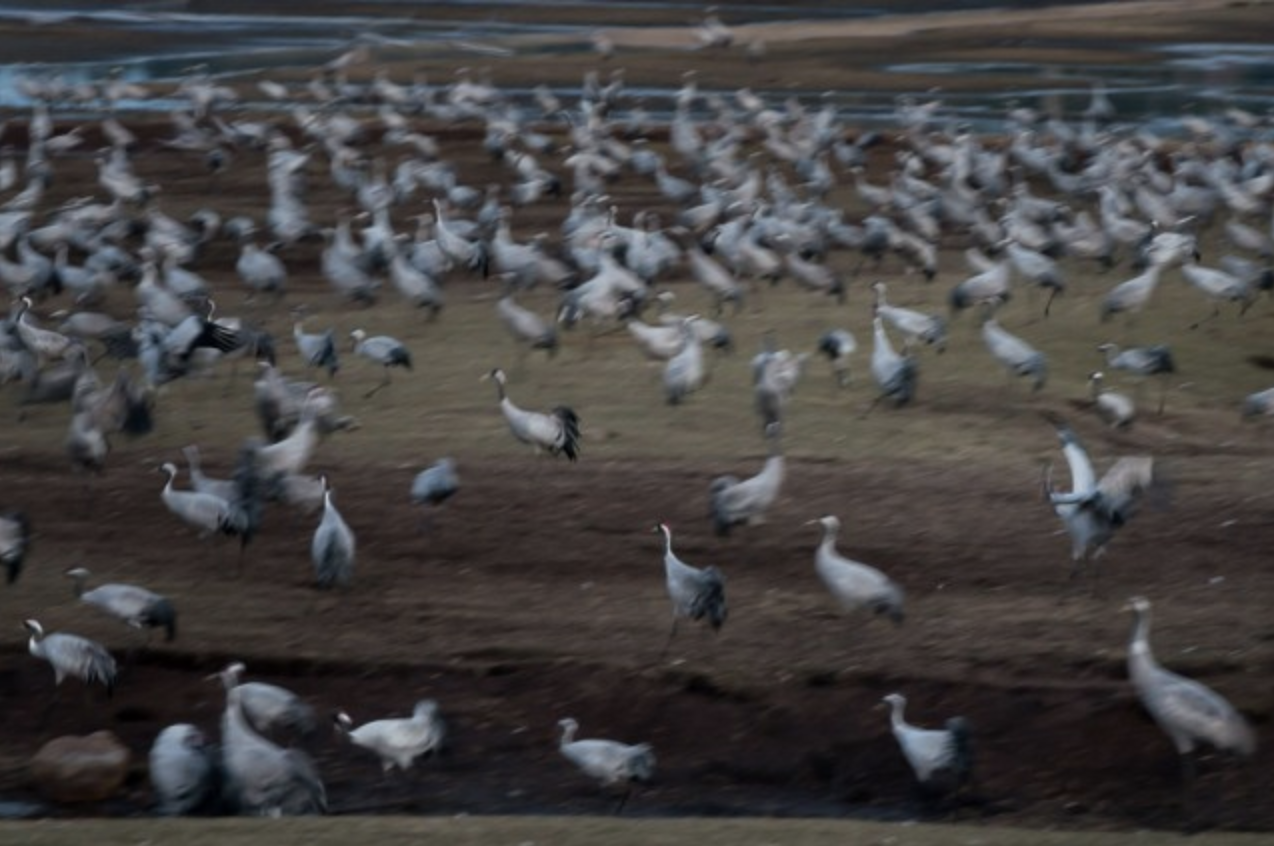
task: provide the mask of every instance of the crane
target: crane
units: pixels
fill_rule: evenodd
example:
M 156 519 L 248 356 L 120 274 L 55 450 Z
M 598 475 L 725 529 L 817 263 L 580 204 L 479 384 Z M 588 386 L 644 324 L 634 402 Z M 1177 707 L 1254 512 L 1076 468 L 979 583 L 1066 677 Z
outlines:
M 173 641 L 176 636 L 176 612 L 170 600 L 145 588 L 129 584 L 115 583 L 102 584 L 90 590 L 85 590 L 85 584 L 91 573 L 87 568 L 77 567 L 66 570 L 64 575 L 73 580 L 75 595 L 83 603 L 99 610 L 134 628 L 164 628 L 166 641 Z
M 889 304 L 886 298 L 886 284 L 882 281 L 877 281 L 870 286 L 875 294 L 873 315 L 878 316 L 903 333 L 907 338 L 904 348 L 908 350 L 913 343 L 921 343 L 934 346 L 940 352 L 945 350 L 947 329 L 945 320 L 936 315 L 930 315 L 911 309 Z
M 560 753 L 587 775 L 598 780 L 605 789 L 622 784 L 626 789 L 615 812 L 621 813 L 631 793 L 632 783 L 648 783 L 653 777 L 656 763 L 652 748 L 648 743 L 633 745 L 606 739 L 575 739 L 579 724 L 575 719 L 567 717 L 559 721 L 558 725 L 561 731 L 559 746 Z
M 318 587 L 324 589 L 337 585 L 347 587 L 352 578 L 355 561 L 356 544 L 354 535 L 333 503 L 331 488 L 324 475 L 323 480 L 325 490 L 323 515 L 312 539 L 311 552 Z
M 662 376 L 666 399 L 669 405 L 678 405 L 686 396 L 702 387 L 707 378 L 707 370 L 704 361 L 701 343 L 693 328 L 693 323 L 698 317 L 692 316 L 685 318 L 678 329 L 680 340 L 678 351 L 667 360 Z
M 878 386 L 880 391 L 864 414 L 869 413 L 881 401 L 887 398 L 893 399 L 896 407 L 901 407 L 911 401 L 914 396 L 918 371 L 913 357 L 908 354 L 897 354 L 890 342 L 880 317 L 876 315 L 873 319 L 874 341 L 870 365 L 872 375 Z
M 652 531 L 662 533 L 665 543 L 664 559 L 666 584 L 673 606 L 673 620 L 671 629 L 661 657 L 666 654 L 675 636 L 679 620 L 684 618 L 696 621 L 705 619 L 714 631 L 719 631 L 726 621 L 728 611 L 725 598 L 724 577 L 716 567 L 710 566 L 700 569 L 683 562 L 672 550 L 672 534 L 669 525 L 661 522 L 654 527 Z
M 97 642 L 74 634 L 57 632 L 46 634 L 39 622 L 33 619 L 27 619 L 23 626 L 30 632 L 29 649 L 30 654 L 49 663 L 55 674 L 55 685 L 60 686 L 65 677 L 74 677 L 88 684 L 99 683 L 106 687 L 108 696 L 112 695 L 117 676 L 116 662 L 107 650 Z
M 24 512 L 12 510 L 0 513 L 0 563 L 5 567 L 7 584 L 14 584 L 21 574 L 27 553 L 30 547 L 31 531 L 31 522 Z
M 1169 345 L 1156 345 L 1123 349 L 1112 343 L 1105 343 L 1098 346 L 1097 350 L 1103 354 L 1108 368 L 1126 371 L 1143 378 L 1155 375 L 1160 376 L 1160 399 L 1158 409 L 1159 414 L 1163 413 L 1166 401 L 1167 377 L 1177 370 Z
M 350 334 L 353 341 L 353 349 L 356 354 L 361 355 L 383 366 L 384 380 L 365 394 L 364 398 L 369 398 L 390 383 L 390 368 L 397 366 L 412 370 L 412 358 L 410 352 L 402 343 L 391 337 L 382 335 L 368 337 L 366 332 L 360 328 L 352 330 Z
M 769 446 L 769 455 L 761 470 L 754 476 L 741 480 L 731 475 L 725 475 L 715 478 L 710 485 L 709 492 L 714 530 L 718 536 L 726 536 L 734 525 L 761 522 L 764 514 L 777 498 L 785 476 L 785 461 L 782 450 L 780 436 L 781 427 L 777 423 L 766 426 L 765 437 Z
M 905 721 L 904 711 L 907 701 L 901 693 L 890 693 L 881 700 L 890 707 L 892 731 L 921 788 L 936 793 L 945 793 L 957 790 L 969 780 L 973 764 L 969 729 L 966 721 L 961 717 L 950 718 L 943 729 L 922 729 Z
M 337 712 L 334 719 L 337 728 L 354 744 L 374 752 L 380 759 L 383 771 L 387 773 L 395 767 L 404 772 L 412 767 L 417 758 L 439 753 L 445 740 L 446 730 L 436 700 L 420 700 L 415 704 L 411 717 L 382 719 L 366 723 L 355 728 L 351 717 L 344 711 Z
M 850 380 L 849 358 L 857 348 L 857 342 L 852 333 L 844 329 L 832 329 L 821 335 L 818 341 L 818 351 L 824 354 L 830 362 L 834 377 L 841 388 L 847 386 Z
M 898 626 L 904 621 L 904 594 L 900 586 L 876 568 L 844 557 L 836 551 L 836 540 L 841 524 L 837 517 L 829 515 L 809 522 L 805 525 L 820 524 L 824 533 L 815 553 L 815 569 L 832 595 L 848 610 L 866 609 L 874 613 L 887 615 Z
M 198 728 L 188 723 L 181 723 L 166 727 L 157 736 L 150 749 L 148 774 L 156 796 L 158 813 L 167 816 L 179 816 L 200 811 L 215 800 L 219 785 L 217 766 L 213 752 L 208 741 Z
M 293 339 L 307 367 L 326 369 L 329 377 L 333 378 L 340 368 L 339 356 L 332 329 L 319 333 L 304 332 L 303 320 L 297 320 L 293 326 Z
M 506 376 L 501 369 L 495 368 L 482 378 L 496 381 L 500 408 L 512 433 L 518 440 L 531 445 L 538 451 L 545 451 L 554 456 L 563 454 L 571 461 L 577 460 L 580 450 L 580 435 L 579 420 L 574 410 L 566 406 L 557 406 L 549 413 L 529 411 L 518 407 L 508 397 L 506 391 Z
M 1155 471 L 1153 458 L 1142 456 L 1119 458 L 1099 481 L 1089 457 L 1071 428 L 1059 419 L 1052 419 L 1071 473 L 1071 492 L 1059 492 L 1053 488 L 1050 465 L 1046 468 L 1044 480 L 1045 496 L 1063 522 L 1072 541 L 1073 580 L 1084 561 L 1091 561 L 1102 554 L 1117 530 L 1131 518 L 1143 496 L 1162 487 Z M 1093 566 L 1093 590 L 1097 588 L 1097 569 Z
M 420 472 L 414 477 L 410 491 L 411 502 L 418 505 L 427 505 L 435 508 L 439 507 L 454 495 L 459 490 L 459 479 L 453 458 L 444 457 Z
M 1113 428 L 1125 428 L 1131 425 L 1135 417 L 1135 406 L 1132 399 L 1125 394 L 1102 388 L 1104 374 L 1100 371 L 1095 371 L 1089 375 L 1089 381 L 1093 403 L 1098 415 Z
M 266 816 L 286 816 L 320 814 L 327 812 L 326 790 L 313 763 L 305 753 L 295 748 L 283 748 L 259 734 L 250 721 L 242 704 L 244 693 L 240 686 L 227 690 L 226 705 L 222 720 L 222 761 L 226 782 L 226 794 L 238 813 Z
M 989 318 L 984 321 L 982 329 L 983 340 L 992 356 L 1004 366 L 1010 376 L 1028 376 L 1033 379 L 1032 390 L 1039 391 L 1044 385 L 1047 379 L 1047 361 L 1045 356 L 1022 339 L 1003 329 L 994 318 Z
M 218 673 L 208 676 L 206 680 L 219 680 L 227 692 L 233 689 L 238 689 L 240 706 L 252 726 L 257 732 L 266 733 L 285 731 L 309 736 L 317 730 L 317 723 L 313 709 L 292 691 L 277 685 L 259 681 L 241 682 L 242 676 L 247 667 L 241 662 L 233 662 Z
M 559 343 L 557 332 L 554 326 L 534 312 L 520 305 L 510 292 L 496 302 L 496 309 L 498 317 L 519 346 L 524 345 L 531 350 L 544 349 L 550 358 L 556 353 Z
M 1143 597 L 1134 597 L 1124 608 L 1133 612 L 1135 620 L 1128 648 L 1127 664 L 1130 678 L 1144 707 L 1163 731 L 1170 736 L 1180 758 L 1184 780 L 1193 778 L 1194 768 L 1191 754 L 1200 744 L 1250 759 L 1256 750 L 1256 737 L 1250 726 L 1227 700 L 1201 683 L 1169 671 L 1158 664 L 1150 648 L 1149 639 L 1151 602 Z

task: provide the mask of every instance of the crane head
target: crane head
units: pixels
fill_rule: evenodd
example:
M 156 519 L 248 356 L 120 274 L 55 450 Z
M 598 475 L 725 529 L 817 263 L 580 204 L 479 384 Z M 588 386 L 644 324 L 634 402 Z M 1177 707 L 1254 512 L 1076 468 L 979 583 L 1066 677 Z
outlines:
M 24 628 L 37 638 L 43 635 L 44 631 L 40 623 L 33 619 L 28 619 L 23 622 Z
M 1127 603 L 1123 606 L 1123 610 L 1127 611 L 1131 611 L 1140 615 L 1150 611 L 1150 602 L 1147 598 L 1140 596 L 1136 596 L 1129 599 Z
M 175 477 L 178 472 L 176 465 L 171 462 L 166 462 L 156 469 L 160 472 L 166 473 L 171 477 Z
M 903 707 L 906 703 L 906 698 L 900 693 L 895 692 L 887 695 L 881 699 L 882 704 L 894 707 Z
M 85 579 L 91 575 L 90 571 L 84 567 L 76 567 L 65 570 L 63 575 L 76 580 Z

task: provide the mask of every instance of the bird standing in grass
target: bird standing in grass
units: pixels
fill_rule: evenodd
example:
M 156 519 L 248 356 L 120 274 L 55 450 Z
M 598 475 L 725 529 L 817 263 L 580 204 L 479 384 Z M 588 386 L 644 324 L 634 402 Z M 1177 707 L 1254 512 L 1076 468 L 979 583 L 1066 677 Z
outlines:
M 355 560 L 355 537 L 332 501 L 332 490 L 323 476 L 325 490 L 323 515 L 312 539 L 311 553 L 318 587 L 325 589 L 335 586 L 346 586 L 351 582 Z
M 505 417 L 511 431 L 517 439 L 551 455 L 565 454 L 570 461 L 577 460 L 580 450 L 580 432 L 578 415 L 568 406 L 557 406 L 548 414 L 521 409 L 508 398 L 506 391 L 506 377 L 503 371 L 497 368 L 492 370 L 484 379 L 491 379 L 497 383 L 500 408 Z
M 605 739 L 575 739 L 579 724 L 572 718 L 564 718 L 557 723 L 562 731 L 559 746 L 561 753 L 584 773 L 598 780 L 605 789 L 622 784 L 626 788 L 615 813 L 622 811 L 631 793 L 633 783 L 647 783 L 654 777 L 655 760 L 651 746 L 645 743 L 633 745 Z
M 22 571 L 26 555 L 30 545 L 31 529 L 29 520 L 23 512 L 17 511 L 0 512 L 0 563 L 5 567 L 7 584 L 12 584 L 16 582 Z
M 654 527 L 654 531 L 662 533 L 665 542 L 664 563 L 667 589 L 673 604 L 673 620 L 668 639 L 661 656 L 665 655 L 675 636 L 680 618 L 686 618 L 694 621 L 705 619 L 714 631 L 719 631 L 726 621 L 727 611 L 723 576 L 716 567 L 710 566 L 700 569 L 687 564 L 675 555 L 672 549 L 672 531 L 666 523 L 660 523 Z
M 356 329 L 351 332 L 354 352 L 383 366 L 384 380 L 365 394 L 365 398 L 369 398 L 390 383 L 390 367 L 402 367 L 408 370 L 412 370 L 412 358 L 410 352 L 402 343 L 391 337 L 382 335 L 369 337 L 363 329 Z
M 1134 597 L 1125 608 L 1136 615 L 1127 655 L 1129 675 L 1143 705 L 1162 730 L 1169 735 L 1180 757 L 1183 775 L 1188 782 L 1193 776 L 1195 768 L 1190 754 L 1201 744 L 1250 759 L 1256 750 L 1256 738 L 1250 726 L 1227 700 L 1202 684 L 1164 669 L 1155 660 L 1148 641 L 1150 625 L 1150 601 L 1142 597 Z
M 923 729 L 905 722 L 904 711 L 907 699 L 899 693 L 890 693 L 882 701 L 890 706 L 892 731 L 922 790 L 928 793 L 942 794 L 956 791 L 969 780 L 973 764 L 968 726 L 963 718 L 955 717 L 948 720 L 944 729 Z

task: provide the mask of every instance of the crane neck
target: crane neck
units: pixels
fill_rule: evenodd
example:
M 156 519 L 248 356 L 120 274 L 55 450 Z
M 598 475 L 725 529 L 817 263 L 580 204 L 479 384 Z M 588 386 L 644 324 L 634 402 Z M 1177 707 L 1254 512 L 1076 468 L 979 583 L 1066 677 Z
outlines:
M 896 729 L 906 728 L 907 724 L 904 717 L 905 700 L 901 699 L 895 699 L 890 701 L 891 713 L 891 725 Z
M 1128 650 L 1129 661 L 1137 661 L 1154 665 L 1154 659 L 1149 644 L 1150 614 L 1148 610 L 1136 610 L 1134 622 Z
M 560 742 L 560 746 L 565 747 L 574 741 L 578 726 L 573 723 L 567 723 L 561 726 L 562 732 Z
M 665 556 L 672 556 L 672 538 L 670 529 L 666 525 L 660 524 L 659 528 L 664 537 L 665 545 Z

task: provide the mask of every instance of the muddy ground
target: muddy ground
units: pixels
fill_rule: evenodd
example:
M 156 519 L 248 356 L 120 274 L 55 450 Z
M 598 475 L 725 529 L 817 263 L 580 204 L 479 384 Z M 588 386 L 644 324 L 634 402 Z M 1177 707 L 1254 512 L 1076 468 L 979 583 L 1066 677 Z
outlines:
M 651 377 L 621 338 L 571 336 L 558 363 L 534 363 L 512 385 L 546 405 L 573 390 L 585 420 L 585 456 L 574 466 L 513 448 L 478 374 L 511 353 L 489 318 L 492 283 L 462 276 L 449 281 L 449 309 L 432 325 L 386 298 L 363 312 L 340 303 L 317 272 L 317 244 L 298 244 L 287 251 L 291 277 L 285 303 L 242 307 L 281 338 L 290 330 L 290 306 L 306 302 L 317 324 L 367 322 L 415 344 L 419 367 L 372 402 L 357 397 L 374 373 L 353 362 L 339 384 L 363 427 L 328 439 L 316 464 L 336 481 L 340 506 L 360 538 L 360 568 L 351 589 L 323 594 L 312 587 L 307 551 L 314 518 L 271 508 L 239 579 L 233 575 L 234 546 L 200 543 L 161 510 L 155 466 L 192 439 L 204 444 L 210 472 L 226 476 L 237 442 L 254 429 L 244 377 L 177 383 L 158 400 L 158 431 L 138 441 L 117 440 L 106 472 L 87 486 L 68 469 L 60 445 L 65 408 L 33 406 L 22 423 L 0 417 L 2 506 L 26 510 L 38 531 L 27 574 L 0 597 L 0 800 L 36 801 L 25 763 L 44 740 L 109 727 L 134 751 L 138 763 L 124 796 L 103 805 L 41 810 L 51 815 L 138 815 L 150 812 L 144 753 L 164 725 L 191 721 L 215 737 L 223 696 L 205 676 L 240 658 L 253 678 L 287 685 L 313 704 L 325 727 L 302 743 L 316 759 L 335 813 L 604 813 L 614 802 L 557 755 L 555 722 L 573 715 L 586 735 L 653 744 L 659 778 L 633 796 L 625 814 L 831 816 L 1129 830 L 1201 825 L 1254 831 L 1274 828 L 1269 727 L 1274 701 L 1272 522 L 1264 469 L 1271 457 L 1263 430 L 1240 429 L 1233 399 L 1196 386 L 1173 412 L 1118 435 L 1082 427 L 1099 458 L 1151 450 L 1177 472 L 1171 509 L 1140 513 L 1112 546 L 1098 589 L 1068 580 L 1067 541 L 1038 494 L 1039 456 L 1059 457 L 1032 406 L 1005 413 L 1002 393 L 967 394 L 938 379 L 917 408 L 855 424 L 865 388 L 850 403 L 828 387 L 821 367 L 794 430 L 786 491 L 765 524 L 714 539 L 707 521 L 707 483 L 719 473 L 751 473 L 764 456 L 747 411 L 746 356 L 773 320 L 809 329 L 822 305 L 787 312 L 787 287 L 742 319 L 753 333 L 734 363 L 723 364 L 711 388 L 737 400 L 745 422 L 717 440 L 657 407 Z M 1220 690 L 1252 720 L 1264 743 L 1249 766 L 1205 756 L 1195 785 L 1183 792 L 1173 748 L 1137 704 L 1122 663 L 1129 622 L 1121 603 L 1138 592 L 1156 600 L 1154 644 L 1163 662 Z M 973 726 L 977 784 L 961 799 L 937 804 L 918 799 L 878 701 L 892 690 L 907 694 L 911 720 L 929 726 L 961 713 Z M 198 158 L 156 146 L 166 127 L 140 125 L 139 169 L 163 187 L 162 204 L 177 217 L 209 204 L 226 214 L 263 211 L 259 153 L 243 151 L 213 190 Z M 407 713 L 421 697 L 437 698 L 451 730 L 448 754 L 407 776 L 383 777 L 374 759 L 327 730 L 327 714 L 344 707 L 357 721 Z M 839 611 L 816 579 L 811 562 L 818 532 L 804 522 L 828 512 L 843 516 L 842 551 L 889 571 L 907 590 L 909 615 L 903 627 Z M 85 563 L 104 579 L 142 583 L 173 596 L 182 617 L 178 641 L 141 648 L 135 635 L 76 606 L 61 570 Z M 27 655 L 19 621 L 29 616 L 106 642 L 125 663 L 114 698 L 69 682 L 49 713 L 50 669 Z M 669 618 L 658 540 L 648 529 L 667 520 L 682 558 L 726 572 L 731 617 L 719 636 L 686 625 L 662 658 Z M 404 495 L 413 471 L 442 453 L 458 454 L 465 489 L 424 527 Z M 601 426 L 585 362 L 621 361 L 634 391 L 651 391 L 651 411 Z M 507 177 L 479 154 L 479 129 L 432 127 L 473 185 Z M 198 261 L 228 312 L 238 309 L 232 244 L 212 242 Z M 89 155 L 61 160 L 48 206 L 94 190 Z M 563 199 L 517 212 L 519 236 L 555 229 L 566 208 Z M 348 204 L 313 168 L 314 219 L 331 222 Z M 1270 327 L 1267 312 L 1220 337 L 1258 347 Z M 845 427 L 841 440 L 800 438 L 819 414 L 838 414 Z M 654 203 L 649 186 L 621 181 L 614 193 L 625 204 Z M 944 281 L 960 279 L 960 241 L 944 244 Z M 1041 399 L 1042 407 L 1078 415 L 1075 390 Z M 978 444 L 966 452 L 925 448 L 951 439 L 954 428 Z M 894 150 L 877 150 L 869 177 L 882 182 Z M 131 296 L 114 292 L 108 310 L 127 315 Z M 284 369 L 299 372 L 294 351 L 282 342 Z M 866 296 L 855 295 L 856 332 L 862 326 Z M 548 311 L 555 294 L 540 290 L 531 301 Z M 1001 456 L 986 441 L 1028 446 Z M 874 447 L 844 447 L 843 439 L 866 438 Z

